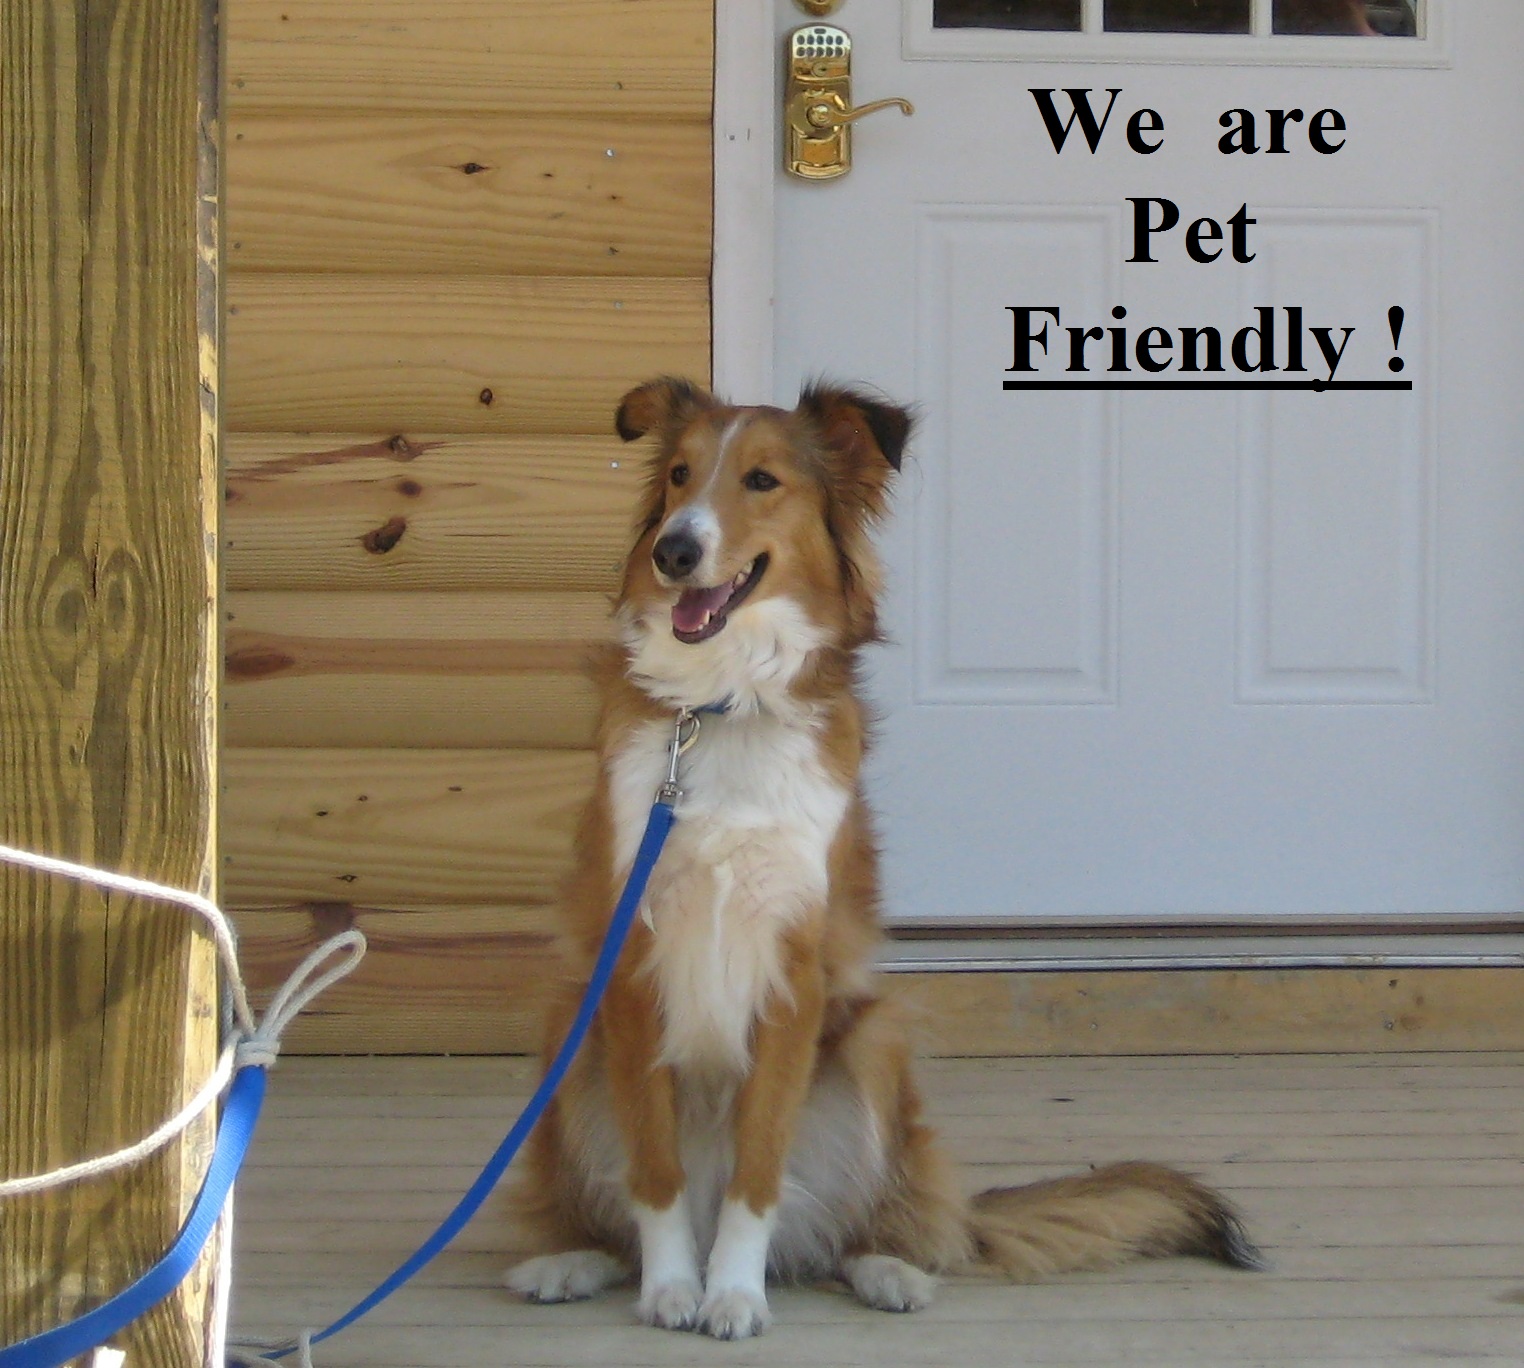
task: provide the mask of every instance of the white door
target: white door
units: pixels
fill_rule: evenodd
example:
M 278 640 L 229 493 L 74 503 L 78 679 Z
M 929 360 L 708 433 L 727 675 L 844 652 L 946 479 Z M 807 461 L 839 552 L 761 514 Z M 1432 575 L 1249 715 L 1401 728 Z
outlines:
M 856 102 L 908 96 L 915 117 L 885 111 L 856 125 L 854 170 L 840 181 L 776 183 L 775 392 L 788 403 L 808 374 L 867 380 L 922 407 L 923 421 L 887 537 L 892 645 L 875 653 L 873 688 L 885 717 L 871 780 L 884 827 L 891 917 L 1065 922 L 1488 917 L 1524 910 L 1524 174 L 1524 104 L 1519 84 L 1524 8 L 1517 0 L 1430 0 L 1417 6 L 1418 36 L 1289 36 L 1275 31 L 1295 9 L 1314 24 L 1400 19 L 1401 2 L 1234 0 L 848 0 L 828 21 L 853 35 Z M 1078 22 L 1081 32 L 933 25 L 1003 12 L 1009 22 Z M 1093 153 L 1067 90 L 1087 90 L 1100 135 Z M 1106 32 L 1107 25 L 1236 27 L 1241 33 Z M 1326 379 L 1413 387 L 1289 389 Z M 779 32 L 810 21 L 780 0 Z

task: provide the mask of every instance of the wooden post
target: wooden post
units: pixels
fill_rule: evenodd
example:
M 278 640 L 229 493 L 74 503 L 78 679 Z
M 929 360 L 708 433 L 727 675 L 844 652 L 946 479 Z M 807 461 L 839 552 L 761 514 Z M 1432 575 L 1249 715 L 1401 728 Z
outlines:
M 4 0 L 0 5 L 0 569 L 0 842 L 214 893 L 217 455 L 215 0 Z M 215 964 L 208 940 L 182 913 L 5 867 L 0 873 L 0 1174 L 27 1174 L 114 1148 L 145 1133 L 181 1103 L 215 1060 L 218 1029 Z M 94 1306 L 157 1258 L 177 1230 L 200 1176 L 211 1134 L 210 1118 L 165 1156 L 124 1175 L 0 1206 L 0 1344 L 37 1332 Z M 130 1368 L 179 1368 L 208 1362 L 219 1302 L 214 1253 L 184 1287 L 119 1339 Z

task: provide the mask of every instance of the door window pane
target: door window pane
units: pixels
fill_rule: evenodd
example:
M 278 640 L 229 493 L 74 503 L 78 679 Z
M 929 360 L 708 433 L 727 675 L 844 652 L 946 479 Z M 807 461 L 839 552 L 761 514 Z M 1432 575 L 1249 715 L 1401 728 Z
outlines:
M 1256 30 L 1255 15 L 1277 36 L 1383 36 L 1416 37 L 1420 30 L 1420 0 L 932 0 L 933 28 L 1079 32 L 1099 21 L 1106 33 L 1230 34 L 1247 35 Z
M 1416 0 L 1273 0 L 1273 31 L 1278 34 L 1318 35 L 1417 36 Z
M 972 27 L 1019 30 L 1079 31 L 1081 27 L 1081 0 L 933 0 L 933 27 L 938 28 L 967 28 Z
M 1106 0 L 1104 11 L 1105 29 L 1112 32 L 1142 32 L 1246 34 L 1251 31 L 1250 0 Z

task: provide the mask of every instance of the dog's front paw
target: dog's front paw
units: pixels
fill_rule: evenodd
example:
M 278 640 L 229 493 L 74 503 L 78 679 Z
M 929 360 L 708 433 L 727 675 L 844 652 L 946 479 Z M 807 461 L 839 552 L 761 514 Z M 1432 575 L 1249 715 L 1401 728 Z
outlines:
M 739 1340 L 764 1333 L 772 1321 L 765 1296 L 742 1288 L 733 1287 L 709 1292 L 699 1312 L 699 1329 L 716 1338 L 726 1340 Z
M 644 1323 L 657 1327 L 675 1330 L 691 1330 L 698 1320 L 702 1289 L 696 1281 L 687 1279 L 675 1279 L 645 1290 L 637 1306 L 637 1314 Z
M 509 1269 L 504 1276 L 505 1285 L 514 1292 L 535 1303 L 557 1303 L 588 1298 L 624 1278 L 626 1270 L 620 1262 L 601 1250 L 587 1249 L 531 1258 Z
M 846 1260 L 843 1266 L 843 1274 L 860 1301 L 871 1308 L 894 1312 L 910 1312 L 922 1309 L 931 1302 L 936 1284 L 932 1276 L 904 1260 L 888 1255 L 864 1255 Z

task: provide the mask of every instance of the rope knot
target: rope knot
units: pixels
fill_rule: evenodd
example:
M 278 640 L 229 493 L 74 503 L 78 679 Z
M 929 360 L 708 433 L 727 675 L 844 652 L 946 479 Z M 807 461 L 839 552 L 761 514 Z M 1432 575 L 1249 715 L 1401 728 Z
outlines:
M 351 973 L 365 953 L 367 940 L 359 930 L 350 928 L 326 940 L 307 955 L 272 998 L 257 1026 L 244 1032 L 236 1044 L 235 1059 L 238 1066 L 271 1067 L 277 1062 L 285 1029 L 307 1005 L 334 983 Z
M 312 951 L 275 995 L 262 1022 L 255 1022 L 239 967 L 233 933 L 219 907 L 201 894 L 0 844 L 0 862 L 78 881 L 133 897 L 171 902 L 201 916 L 210 927 L 225 976 L 235 1022 L 231 1040 L 222 1050 L 215 1068 L 188 1103 L 141 1140 L 113 1152 L 41 1173 L 0 1178 L 0 1200 L 26 1196 L 102 1175 L 141 1161 L 167 1146 L 215 1101 L 228 1086 L 237 1065 L 271 1066 L 279 1055 L 281 1035 L 291 1019 L 317 995 L 355 968 L 365 952 L 365 937 L 353 928 L 333 937 Z M 336 953 L 345 956 L 319 975 L 319 968 Z
M 261 1031 L 239 1040 L 235 1043 L 234 1057 L 235 1070 L 247 1067 L 271 1068 L 278 1060 L 280 1053 L 280 1040 L 265 1037 Z

